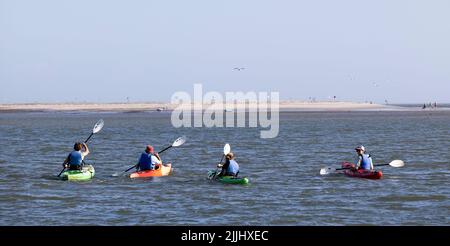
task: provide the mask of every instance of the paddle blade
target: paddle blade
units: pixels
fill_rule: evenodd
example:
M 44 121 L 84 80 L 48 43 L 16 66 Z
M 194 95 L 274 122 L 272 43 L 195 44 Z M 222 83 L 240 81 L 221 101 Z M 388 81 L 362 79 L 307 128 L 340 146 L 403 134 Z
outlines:
M 405 165 L 403 161 L 401 160 L 394 160 L 388 164 L 391 166 L 394 167 L 403 167 Z
M 209 173 L 208 174 L 208 179 L 212 180 L 215 176 L 216 174 L 216 172 L 211 172 Z
M 226 154 L 230 153 L 231 149 L 230 145 L 228 143 L 226 144 L 225 145 L 223 151 L 224 155 L 228 155 Z
M 180 137 L 173 142 L 172 147 L 177 147 L 185 143 L 186 142 L 186 138 L 187 137 L 183 136 L 181 137 Z
M 326 168 L 322 168 L 320 171 L 320 175 L 327 175 L 332 173 L 336 170 L 335 169 L 328 167 Z
M 93 129 L 93 132 L 94 134 L 98 132 L 103 128 L 104 124 L 104 123 L 103 119 L 100 119 L 95 125 Z

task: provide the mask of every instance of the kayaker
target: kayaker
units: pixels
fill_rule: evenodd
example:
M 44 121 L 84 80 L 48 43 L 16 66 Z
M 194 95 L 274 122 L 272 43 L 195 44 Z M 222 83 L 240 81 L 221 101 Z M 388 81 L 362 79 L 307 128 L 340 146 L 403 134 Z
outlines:
M 238 163 L 234 160 L 234 154 L 231 152 L 226 155 L 226 160 L 224 164 L 220 163 L 216 166 L 220 168 L 221 167 L 222 169 L 218 176 L 232 176 L 237 177 L 239 172 L 239 167 Z
M 150 145 L 148 145 L 145 150 L 145 152 L 141 154 L 137 167 L 137 170 L 143 171 L 146 170 L 154 170 L 157 164 L 161 165 L 162 163 L 161 159 L 158 153 L 154 151 L 154 148 Z
M 356 165 L 356 169 L 373 170 L 373 163 L 372 159 L 370 155 L 365 153 L 365 147 L 361 145 L 355 148 L 356 151 L 358 156 L 358 160 Z
M 81 170 L 82 168 L 82 164 L 84 163 L 84 159 L 90 152 L 86 143 L 75 143 L 74 146 L 74 151 L 71 152 L 68 156 L 63 163 L 64 168 L 69 168 L 69 170 Z

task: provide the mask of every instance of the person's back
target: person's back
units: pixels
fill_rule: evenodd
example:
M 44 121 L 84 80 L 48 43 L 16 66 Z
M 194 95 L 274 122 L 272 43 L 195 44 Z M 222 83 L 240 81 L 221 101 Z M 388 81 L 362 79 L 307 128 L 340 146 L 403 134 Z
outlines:
M 82 156 L 81 151 L 77 151 L 76 150 L 72 151 L 69 155 L 69 159 L 68 164 L 71 165 L 81 165 L 82 163 Z
M 239 167 L 238 163 L 234 160 L 229 160 L 229 163 L 226 173 L 227 176 L 237 176 L 237 175 L 239 171 Z
M 68 167 L 70 171 L 71 170 L 80 170 L 82 169 L 84 157 L 88 155 L 89 154 L 89 150 L 86 144 L 84 143 L 75 143 L 74 148 L 74 150 L 70 153 L 66 159 L 63 164 L 64 167 Z
M 154 170 L 156 165 L 162 163 L 157 153 L 154 153 L 154 151 L 153 147 L 149 145 L 146 149 L 144 153 L 142 153 L 139 159 L 138 165 L 137 166 L 138 170 L 142 171 L 147 170 Z
M 359 157 L 360 163 L 360 168 L 366 170 L 371 170 L 372 168 L 371 169 L 372 163 L 372 159 L 370 155 L 368 154 L 363 154 Z
M 238 163 L 234 160 L 234 154 L 230 152 L 230 153 L 226 155 L 226 160 L 225 164 L 222 165 L 222 170 L 219 175 L 220 176 L 237 176 L 239 172 L 239 167 Z
M 142 171 L 145 170 L 150 170 L 154 169 L 154 165 L 153 167 L 152 164 L 151 160 L 152 154 L 147 153 L 143 152 L 145 153 L 142 153 L 139 159 L 138 165 L 138 169 Z

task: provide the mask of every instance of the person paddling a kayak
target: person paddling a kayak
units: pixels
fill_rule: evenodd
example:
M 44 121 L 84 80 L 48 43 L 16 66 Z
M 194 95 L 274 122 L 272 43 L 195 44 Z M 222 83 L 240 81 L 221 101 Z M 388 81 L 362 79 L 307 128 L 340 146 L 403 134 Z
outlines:
M 75 143 L 74 146 L 74 151 L 71 152 L 68 156 L 63 163 L 64 168 L 69 168 L 69 170 L 81 170 L 84 159 L 90 152 L 88 147 L 86 143 Z
M 370 155 L 365 153 L 365 147 L 361 145 L 355 148 L 356 151 L 358 156 L 358 160 L 356 165 L 356 169 L 373 170 L 374 168 L 372 159 Z
M 234 160 L 234 154 L 231 152 L 226 155 L 226 160 L 224 164 L 220 163 L 216 166 L 219 168 L 221 167 L 222 169 L 220 173 L 216 176 L 222 177 L 220 176 L 230 176 L 237 177 L 239 172 L 239 167 L 238 163 Z
M 138 171 L 151 170 L 155 170 L 155 166 L 157 165 L 161 165 L 162 163 L 161 159 L 158 153 L 154 151 L 154 148 L 150 145 L 148 145 L 145 150 L 145 152 L 141 154 L 138 165 L 136 167 Z

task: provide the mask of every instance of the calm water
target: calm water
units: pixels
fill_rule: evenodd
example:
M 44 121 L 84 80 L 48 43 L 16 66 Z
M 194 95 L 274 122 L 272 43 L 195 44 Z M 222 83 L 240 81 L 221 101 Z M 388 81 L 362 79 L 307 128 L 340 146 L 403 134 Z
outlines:
M 85 113 L 79 114 L 57 113 L 0 113 L 0 225 L 272 225 L 450 225 L 450 134 L 450 112 L 427 112 L 281 113 L 280 135 L 274 139 L 259 139 L 259 129 L 249 128 L 173 128 L 170 123 L 170 113 Z M 141 180 L 132 180 L 126 177 L 112 177 L 113 173 L 126 169 L 134 163 L 146 144 L 150 143 L 160 150 L 183 134 L 189 138 L 185 145 L 171 149 L 162 154 L 162 158 L 173 163 L 175 170 L 172 176 Z M 403 159 L 407 165 L 403 168 L 382 167 L 384 178 L 376 181 L 339 176 L 319 176 L 319 169 L 327 165 L 337 167 L 340 161 L 354 160 L 354 146 L 364 144 L 377 163 L 385 163 L 395 159 Z M 92 181 L 75 183 L 55 179 L 61 168 L 60 164 L 76 141 L 83 141 L 99 118 L 105 119 L 105 128 L 90 141 L 91 154 L 86 161 L 94 165 L 97 173 Z M 241 167 L 241 175 L 250 177 L 251 184 L 247 186 L 225 185 L 208 181 L 205 174 L 220 160 L 224 142 L 229 142 Z

